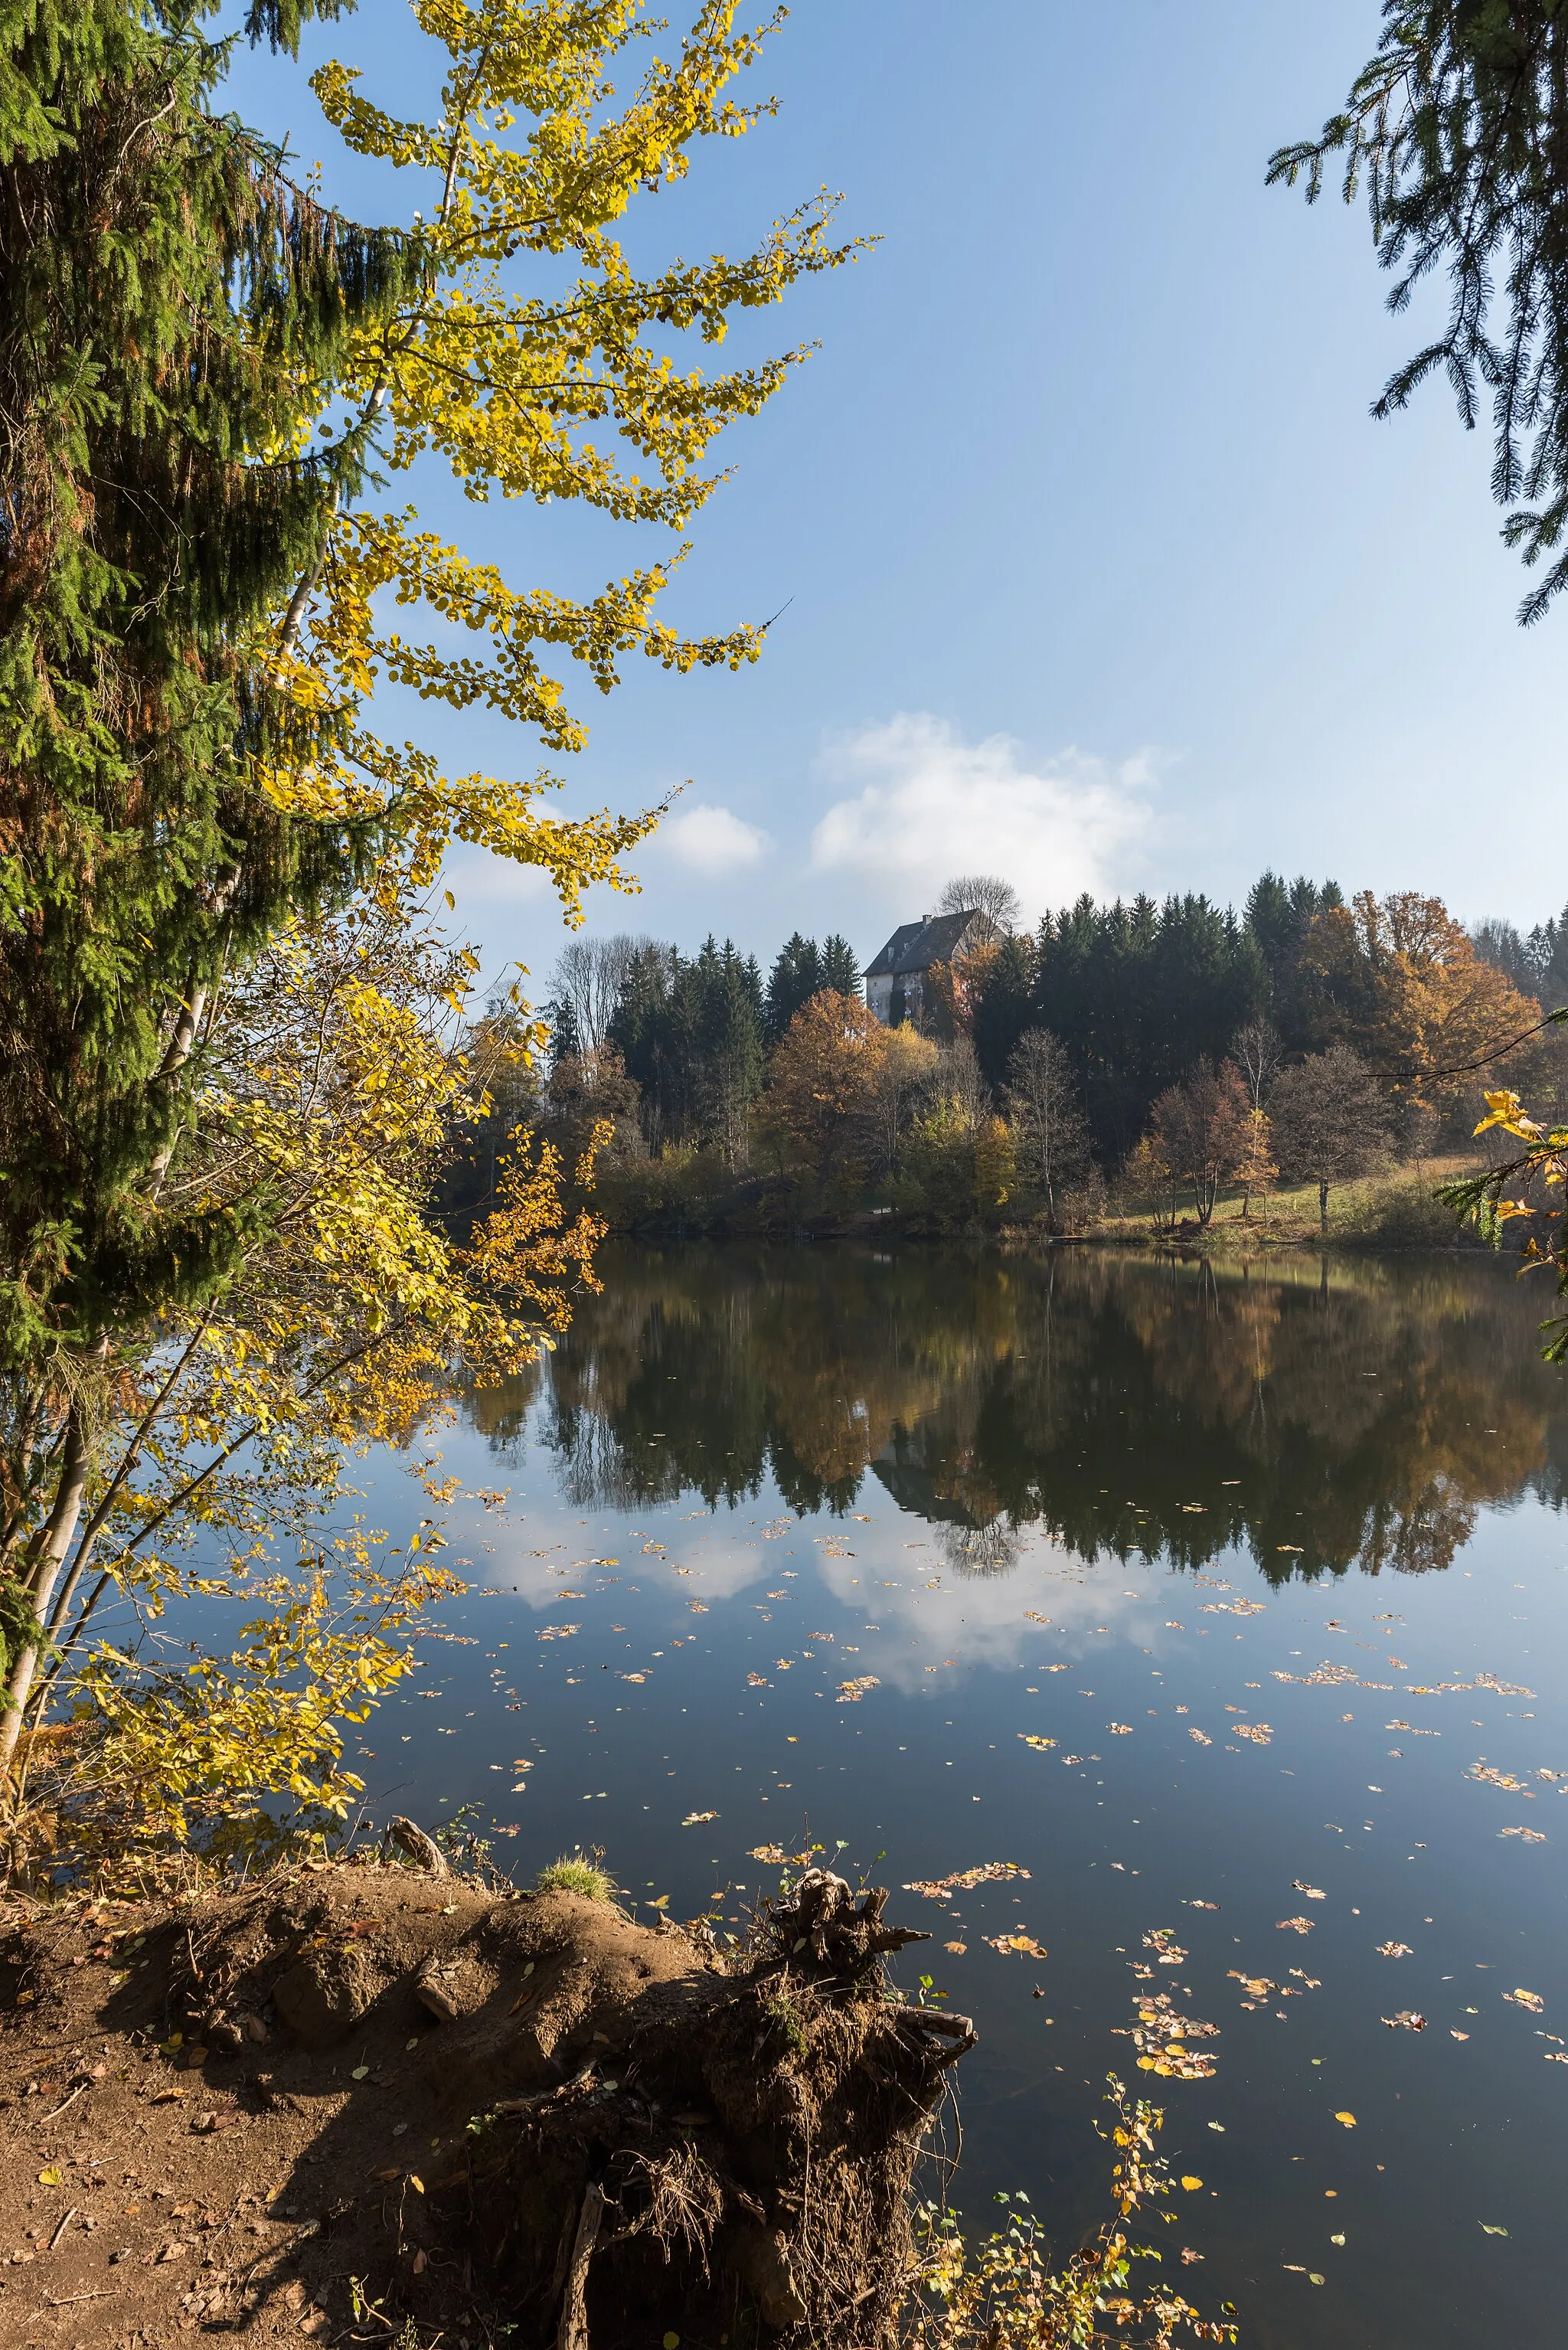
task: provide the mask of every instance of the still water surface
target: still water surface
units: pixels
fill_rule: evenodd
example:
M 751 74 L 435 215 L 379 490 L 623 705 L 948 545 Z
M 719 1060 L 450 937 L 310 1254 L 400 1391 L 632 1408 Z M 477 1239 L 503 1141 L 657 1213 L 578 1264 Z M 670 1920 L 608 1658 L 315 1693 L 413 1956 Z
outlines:
M 520 1876 L 559 1851 L 597 1845 L 630 1896 L 739 1924 L 745 1901 L 774 1881 L 755 1848 L 814 1845 L 898 1888 L 1004 1861 L 1029 1874 L 893 1905 L 935 1938 L 899 1961 L 907 1984 L 926 1971 L 982 2033 L 961 2070 L 961 2206 L 986 2226 L 995 2189 L 1022 2188 L 1064 2240 L 1103 2216 L 1105 2155 L 1091 2129 L 1108 2070 L 1147 2085 L 1127 2032 L 1142 1981 L 1217 2031 L 1211 2079 L 1158 2083 L 1174 2171 L 1201 2180 L 1152 2231 L 1194 2299 L 1234 2302 L 1255 2350 L 1423 2350 L 1562 2341 L 1562 2184 L 1568 2071 L 1563 1864 L 1568 1788 L 1568 1382 L 1533 1355 L 1542 1294 L 1479 1260 L 1272 1264 L 1241 1273 L 1067 1251 L 1051 1262 L 811 1250 L 618 1252 L 559 1352 L 530 1387 L 475 1398 L 444 1449 L 465 1490 L 446 1520 L 470 1585 L 414 1688 L 371 1718 L 358 1759 L 376 1803 L 432 1820 L 475 1803 Z M 1166 1929 L 1179 1964 L 1143 1942 Z

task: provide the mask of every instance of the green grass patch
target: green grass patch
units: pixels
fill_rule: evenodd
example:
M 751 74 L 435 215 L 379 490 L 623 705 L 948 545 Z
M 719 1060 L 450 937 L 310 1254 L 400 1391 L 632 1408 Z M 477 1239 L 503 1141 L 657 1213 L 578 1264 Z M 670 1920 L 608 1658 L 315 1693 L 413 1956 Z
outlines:
M 535 1880 L 535 1890 L 540 1892 L 557 1890 L 574 1893 L 593 1900 L 610 1903 L 618 1888 L 613 1879 L 606 1871 L 580 1856 L 562 1856 L 540 1870 Z

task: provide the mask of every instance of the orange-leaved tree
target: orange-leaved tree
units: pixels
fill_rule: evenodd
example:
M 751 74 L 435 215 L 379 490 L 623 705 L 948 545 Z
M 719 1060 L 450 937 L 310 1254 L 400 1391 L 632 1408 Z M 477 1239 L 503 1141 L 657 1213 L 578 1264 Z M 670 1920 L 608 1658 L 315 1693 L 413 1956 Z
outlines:
M 795 1014 L 772 1060 L 763 1104 L 764 1121 L 790 1156 L 804 1163 L 823 1185 L 835 1171 L 857 1165 L 873 1143 L 879 1080 L 888 1047 L 888 1032 L 861 1000 L 831 991 L 822 991 Z
M 1164 1161 L 1190 1187 L 1200 1228 L 1211 1221 L 1220 1187 L 1231 1180 L 1245 1152 L 1250 1105 L 1246 1086 L 1234 1064 L 1199 1061 L 1182 1085 L 1165 1089 L 1154 1102 L 1151 1120 Z
M 1315 916 L 1308 934 L 1305 960 L 1325 1003 L 1333 1040 L 1351 1045 L 1391 1087 L 1395 1107 L 1404 1113 L 1440 1107 L 1455 1098 L 1476 1072 L 1540 1019 L 1540 1006 L 1478 952 L 1469 936 L 1439 899 L 1415 892 L 1396 893 L 1380 900 L 1365 890 L 1349 906 Z

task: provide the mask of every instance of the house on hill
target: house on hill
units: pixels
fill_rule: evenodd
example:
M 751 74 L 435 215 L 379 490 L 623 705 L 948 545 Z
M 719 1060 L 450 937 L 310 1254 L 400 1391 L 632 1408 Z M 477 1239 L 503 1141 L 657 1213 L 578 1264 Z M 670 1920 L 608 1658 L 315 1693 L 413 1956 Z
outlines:
M 924 1026 L 930 972 L 937 966 L 959 961 L 996 937 L 995 927 L 985 913 L 973 909 L 948 914 L 922 916 L 919 921 L 899 926 L 864 972 L 867 1006 L 883 1024 L 896 1027 L 907 1019 L 918 1027 Z

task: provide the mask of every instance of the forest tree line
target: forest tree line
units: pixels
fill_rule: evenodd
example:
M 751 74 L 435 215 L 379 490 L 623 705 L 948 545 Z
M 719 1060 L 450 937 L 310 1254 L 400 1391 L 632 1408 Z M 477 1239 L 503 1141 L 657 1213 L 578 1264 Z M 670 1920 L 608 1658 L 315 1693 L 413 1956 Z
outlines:
M 791 936 L 768 967 L 711 936 L 694 956 L 649 936 L 574 940 L 557 961 L 545 1013 L 552 1038 L 547 1066 L 515 1067 L 499 1120 L 466 1138 L 443 1203 L 452 1211 L 477 1206 L 511 1133 L 547 1138 L 570 1159 L 600 1130 L 600 1199 L 616 1222 L 768 1187 L 798 1208 L 880 1201 L 945 1226 L 1025 1214 L 1062 1228 L 1099 1211 L 1110 1185 L 1137 1195 L 1165 1222 L 1208 1224 L 1221 1192 L 1241 1191 L 1246 1212 L 1281 1180 L 1315 1182 L 1324 1222 L 1331 1187 L 1383 1165 L 1467 1148 L 1499 1056 L 1568 995 L 1568 914 L 1529 933 L 1495 920 L 1468 931 L 1438 899 L 1412 891 L 1376 896 L 1265 872 L 1237 913 L 1197 894 L 1098 904 L 1086 897 L 1024 931 L 1007 884 L 968 876 L 943 896 L 986 906 L 990 936 L 961 960 L 927 975 L 922 1022 L 885 1028 L 864 1004 L 857 956 L 845 938 Z M 1554 1099 L 1561 1051 L 1551 1030 L 1511 1052 L 1508 1080 Z

